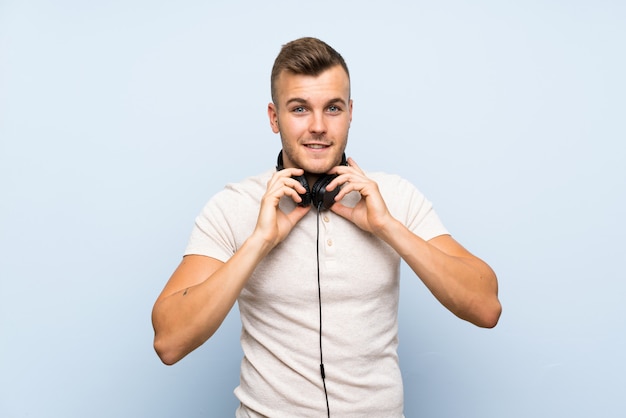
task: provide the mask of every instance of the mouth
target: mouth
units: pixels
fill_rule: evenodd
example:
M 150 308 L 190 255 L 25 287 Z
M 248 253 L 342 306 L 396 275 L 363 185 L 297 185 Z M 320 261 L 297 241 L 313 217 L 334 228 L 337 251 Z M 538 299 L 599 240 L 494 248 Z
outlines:
M 315 143 L 311 143 L 309 144 L 305 144 L 304 143 L 305 147 L 312 149 L 324 149 L 330 147 L 330 145 L 328 144 Z

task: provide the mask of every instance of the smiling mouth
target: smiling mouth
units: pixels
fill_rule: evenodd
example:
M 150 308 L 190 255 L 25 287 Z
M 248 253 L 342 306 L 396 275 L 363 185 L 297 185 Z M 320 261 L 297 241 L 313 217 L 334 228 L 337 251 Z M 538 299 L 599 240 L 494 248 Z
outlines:
M 329 147 L 329 145 L 321 144 L 306 144 L 305 146 L 308 148 L 317 149 L 321 149 Z

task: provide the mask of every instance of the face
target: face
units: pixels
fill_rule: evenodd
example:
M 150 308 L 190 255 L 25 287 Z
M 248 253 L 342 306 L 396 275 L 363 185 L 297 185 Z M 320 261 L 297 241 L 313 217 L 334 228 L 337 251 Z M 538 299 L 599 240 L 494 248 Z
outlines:
M 304 169 L 307 173 L 320 174 L 325 173 L 335 166 L 339 164 L 347 143 L 348 133 L 352 116 L 352 102 L 350 98 L 350 88 L 348 75 L 339 65 L 322 72 L 319 76 L 298 75 L 286 72 L 281 73 L 276 82 L 276 103 L 268 104 L 268 114 L 273 132 L 280 133 L 282 143 L 284 168 L 295 167 Z

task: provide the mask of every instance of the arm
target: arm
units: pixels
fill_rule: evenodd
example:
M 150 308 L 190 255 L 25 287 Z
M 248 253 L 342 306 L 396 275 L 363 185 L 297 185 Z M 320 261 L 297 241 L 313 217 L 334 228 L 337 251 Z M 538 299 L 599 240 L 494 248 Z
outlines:
M 449 235 L 444 235 L 425 241 L 414 234 L 403 225 L 396 221 L 387 228 L 380 231 L 380 237 L 396 250 L 432 293 L 446 308 L 459 317 L 481 327 L 493 328 L 497 323 L 501 312 L 501 307 L 498 298 L 497 280 L 495 274 L 487 264 L 470 253 Z
M 217 330 L 234 304 L 244 286 L 258 264 L 274 247 L 284 239 L 310 208 L 297 207 L 287 215 L 277 207 L 282 196 L 289 196 L 297 202 L 301 200 L 297 193 L 305 193 L 304 187 L 290 176 L 303 174 L 301 169 L 286 169 L 275 174 L 268 183 L 268 188 L 262 199 L 256 226 L 252 234 L 235 254 L 225 263 L 212 258 L 198 255 L 186 255 L 171 277 L 155 303 L 152 314 L 152 320 L 155 333 L 154 346 L 157 353 L 165 364 L 174 364 L 203 343 Z
M 481 327 L 493 327 L 497 324 L 501 311 L 501 307 L 498 297 L 497 280 L 495 274 L 487 264 L 467 251 L 449 235 L 444 235 L 425 241 L 413 233 L 390 214 L 375 182 L 366 177 L 353 160 L 349 159 L 349 167 L 335 167 L 331 173 L 340 175 L 328 185 L 327 189 L 331 190 L 343 183 L 343 187 L 335 199 L 339 202 L 347 193 L 357 190 L 363 197 L 354 208 L 344 206 L 337 202 L 332 206 L 331 210 L 354 223 L 362 229 L 372 233 L 390 245 L 407 263 L 433 294 L 446 308 L 459 317 Z

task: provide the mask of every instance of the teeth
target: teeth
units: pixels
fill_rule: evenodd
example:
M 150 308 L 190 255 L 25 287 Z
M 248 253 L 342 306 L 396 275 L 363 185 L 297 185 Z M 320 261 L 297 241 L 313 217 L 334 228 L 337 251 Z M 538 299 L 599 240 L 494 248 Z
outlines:
M 325 148 L 325 146 L 324 145 L 314 144 L 309 144 L 311 145 L 306 145 L 311 148 L 318 149 Z

